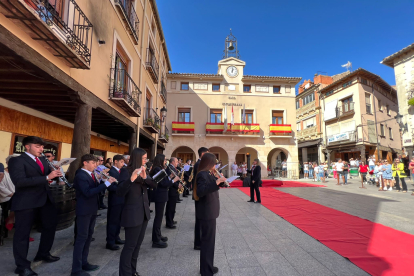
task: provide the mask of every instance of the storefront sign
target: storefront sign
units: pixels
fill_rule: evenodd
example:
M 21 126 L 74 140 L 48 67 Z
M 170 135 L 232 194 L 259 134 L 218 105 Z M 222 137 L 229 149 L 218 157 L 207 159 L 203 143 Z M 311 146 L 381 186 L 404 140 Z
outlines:
M 343 133 L 341 134 L 333 135 L 332 137 L 328 138 L 328 143 L 336 142 L 338 141 L 349 140 L 349 133 Z
M 25 149 L 23 145 L 23 141 L 24 137 L 22 136 L 17 136 L 16 134 L 14 142 L 13 153 L 20 154 L 25 152 Z M 51 153 L 57 157 L 58 155 L 58 151 L 59 147 L 58 143 L 48 142 L 46 142 L 46 144 L 44 148 L 44 153 L 50 152 Z
M 405 138 L 404 143 L 411 143 L 412 140 L 410 139 L 406 139 Z
M 242 106 L 242 104 L 240 103 L 222 103 L 223 106 Z

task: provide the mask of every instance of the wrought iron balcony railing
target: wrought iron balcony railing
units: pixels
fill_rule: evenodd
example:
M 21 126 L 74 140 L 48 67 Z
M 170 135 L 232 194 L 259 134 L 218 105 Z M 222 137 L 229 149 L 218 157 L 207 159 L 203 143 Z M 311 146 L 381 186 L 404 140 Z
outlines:
M 122 15 L 127 27 L 130 34 L 133 38 L 136 45 L 138 45 L 138 40 L 139 40 L 138 36 L 139 32 L 139 20 L 134 8 L 134 2 L 130 0 L 114 0 L 115 4 L 118 9 Z
M 339 117 L 340 116 L 345 116 L 350 115 L 355 113 L 354 108 L 354 102 L 349 102 L 348 104 L 344 104 L 338 108 Z
M 164 81 L 161 81 L 161 88 L 160 93 L 163 98 L 165 104 L 166 102 L 167 104 L 167 92 L 166 88 L 164 84 Z
M 159 139 L 165 143 L 168 143 L 170 132 L 169 134 L 169 130 L 165 125 L 164 127 L 161 131 L 161 133 Z
M 139 117 L 141 114 L 140 99 L 142 94 L 138 87 L 134 82 L 126 70 L 122 69 L 112 68 L 111 73 L 109 93 L 109 98 L 123 109 L 126 113 L 132 117 Z
M 66 44 L 67 49 L 63 49 L 56 41 L 56 39 L 51 38 L 39 24 L 30 24 L 28 31 L 32 38 L 43 42 L 54 49 L 50 49 L 54 55 L 64 59 L 75 68 L 79 68 L 88 69 L 91 61 L 91 51 L 93 35 L 93 26 L 92 24 L 74 0 L 53 0 L 24 0 L 25 5 L 34 12 L 49 28 L 48 33 L 52 32 L 58 39 Z M 74 61 L 68 49 L 78 55 L 87 66 Z
M 144 120 L 143 124 L 146 129 L 153 133 L 158 133 L 160 129 L 160 122 L 161 124 L 160 118 L 154 109 L 150 108 L 144 108 Z
M 159 66 L 154 53 L 153 49 L 149 48 L 147 48 L 147 52 L 146 67 L 150 74 L 154 82 L 156 83 L 158 82 L 158 78 Z

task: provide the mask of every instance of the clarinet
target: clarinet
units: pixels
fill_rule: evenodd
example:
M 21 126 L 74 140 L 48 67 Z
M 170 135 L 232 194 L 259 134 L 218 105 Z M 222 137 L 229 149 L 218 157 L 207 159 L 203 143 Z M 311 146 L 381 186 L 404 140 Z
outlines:
M 72 188 L 72 186 L 65 177 L 63 174 L 59 179 L 60 182 L 64 182 L 66 186 L 70 189 Z M 49 161 L 43 153 L 40 154 L 44 157 L 45 157 L 46 160 L 49 166 L 53 171 L 57 170 L 53 164 Z

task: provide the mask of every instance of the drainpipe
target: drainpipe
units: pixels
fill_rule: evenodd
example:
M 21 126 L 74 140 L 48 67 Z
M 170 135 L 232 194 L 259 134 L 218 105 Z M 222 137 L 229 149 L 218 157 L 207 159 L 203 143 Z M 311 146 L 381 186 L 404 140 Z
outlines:
M 377 118 L 375 110 L 376 110 L 375 100 L 374 89 L 374 85 L 378 80 L 378 76 L 374 82 L 373 82 L 371 86 L 372 86 L 373 104 L 374 119 L 376 130 L 376 135 L 377 143 L 376 141 L 377 153 L 377 162 L 379 159 L 379 147 L 378 132 L 377 127 L 378 129 L 377 122 Z

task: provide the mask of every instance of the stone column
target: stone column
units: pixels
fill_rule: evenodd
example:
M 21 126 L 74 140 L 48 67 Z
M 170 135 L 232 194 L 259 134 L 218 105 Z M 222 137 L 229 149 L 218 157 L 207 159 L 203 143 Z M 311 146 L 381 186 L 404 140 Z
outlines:
M 331 156 L 332 150 L 325 149 L 324 151 L 327 153 L 327 158 L 328 160 L 327 161 L 329 167 L 331 160 Z M 322 160 L 319 161 L 322 162 Z
M 153 160 L 155 157 L 157 153 L 157 145 L 155 140 L 154 142 L 151 146 L 150 151 L 150 155 L 149 153 L 148 159 Z
M 137 141 L 138 143 L 137 139 L 138 135 L 137 137 L 137 132 L 135 129 L 134 131 L 130 133 L 129 144 L 129 154 L 131 154 L 131 153 L 137 146 Z
M 72 143 L 71 152 L 71 157 L 77 159 L 71 163 L 68 172 L 68 181 L 73 182 L 76 170 L 78 169 L 80 165 L 81 157 L 85 154 L 90 153 L 91 129 L 92 107 L 87 104 L 81 104 L 78 105 L 75 118 Z
M 320 144 L 318 144 L 318 149 L 317 147 L 318 153 L 318 162 L 325 162 L 325 157 L 324 152 L 322 148 L 322 145 Z
M 302 162 L 306 162 L 308 161 L 307 152 L 307 148 L 303 147 L 302 150 Z

